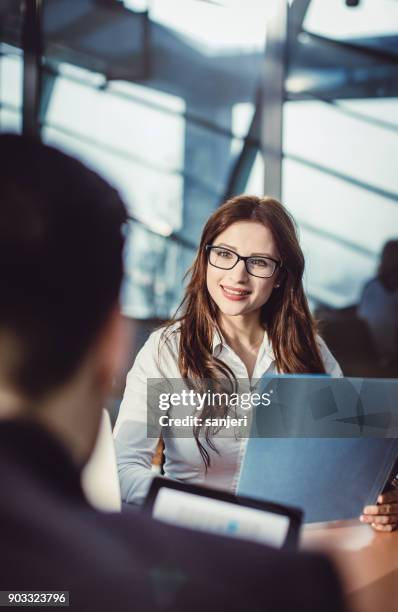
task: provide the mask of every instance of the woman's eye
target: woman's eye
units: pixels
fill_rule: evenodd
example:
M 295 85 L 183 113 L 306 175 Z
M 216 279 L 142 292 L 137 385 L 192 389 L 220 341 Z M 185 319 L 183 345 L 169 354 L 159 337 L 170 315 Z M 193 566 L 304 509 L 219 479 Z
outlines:
M 267 261 L 269 260 L 258 258 L 260 259 L 252 259 L 250 260 L 252 264 L 252 265 L 264 268 L 268 267 L 271 264 Z
M 224 250 L 217 250 L 216 252 L 218 256 L 219 256 L 223 258 L 229 258 L 233 257 L 233 254 L 231 252 Z

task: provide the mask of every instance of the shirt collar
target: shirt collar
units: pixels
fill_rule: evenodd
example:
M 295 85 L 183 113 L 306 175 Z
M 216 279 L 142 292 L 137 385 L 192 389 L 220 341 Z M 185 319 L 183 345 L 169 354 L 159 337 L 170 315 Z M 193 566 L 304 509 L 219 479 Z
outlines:
M 225 339 L 219 331 L 216 328 L 213 335 L 212 347 L 212 351 L 214 356 L 219 356 L 223 348 L 227 348 L 232 351 L 232 350 L 227 344 Z M 268 335 L 266 331 L 264 331 L 263 339 L 259 349 L 259 358 L 261 359 L 267 355 L 268 360 L 274 361 L 275 357 Z
M 226 343 L 225 340 L 218 330 L 216 328 L 213 335 L 212 348 L 213 355 L 218 354 L 221 352 L 223 344 L 225 347 Z

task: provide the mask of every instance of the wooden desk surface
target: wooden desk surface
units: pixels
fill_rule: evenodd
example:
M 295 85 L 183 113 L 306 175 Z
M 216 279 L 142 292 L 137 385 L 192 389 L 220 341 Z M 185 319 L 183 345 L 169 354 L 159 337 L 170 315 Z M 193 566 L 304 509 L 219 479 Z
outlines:
M 343 521 L 329 524 L 308 525 L 304 528 L 302 538 L 302 548 L 320 550 L 327 553 L 334 561 L 341 575 L 346 593 L 349 607 L 353 612 L 398 612 L 398 531 L 390 533 L 377 533 L 370 526 L 361 524 L 357 521 Z

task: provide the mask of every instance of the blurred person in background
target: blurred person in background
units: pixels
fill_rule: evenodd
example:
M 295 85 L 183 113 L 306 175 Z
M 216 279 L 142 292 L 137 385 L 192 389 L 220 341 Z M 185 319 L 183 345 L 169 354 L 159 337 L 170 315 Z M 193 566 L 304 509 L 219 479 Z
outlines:
M 391 240 L 386 243 L 383 248 L 377 276 L 369 281 L 364 287 L 357 309 L 358 316 L 366 322 L 370 330 L 382 366 L 387 366 L 397 361 L 397 377 L 398 375 L 398 240 Z

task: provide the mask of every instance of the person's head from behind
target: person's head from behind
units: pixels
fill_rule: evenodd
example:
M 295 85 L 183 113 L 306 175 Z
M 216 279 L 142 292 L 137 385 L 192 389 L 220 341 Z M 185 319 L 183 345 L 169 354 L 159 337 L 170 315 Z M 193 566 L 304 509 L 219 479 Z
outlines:
M 204 369 L 210 374 L 212 368 L 211 347 L 215 329 L 223 327 L 223 319 L 238 317 L 257 317 L 260 324 L 266 329 L 272 344 L 278 369 L 284 372 L 324 372 L 323 366 L 315 339 L 315 328 L 303 289 L 304 256 L 300 247 L 293 219 L 284 207 L 274 198 L 240 195 L 230 200 L 214 212 L 204 227 L 198 252 L 191 271 L 191 278 L 184 301 L 183 336 L 184 343 L 184 328 L 190 328 L 191 336 L 187 335 L 187 344 L 194 336 L 198 347 L 185 352 L 196 358 L 180 364 L 182 369 L 194 376 Z
M 385 288 L 389 291 L 398 291 L 398 240 L 389 240 L 384 246 L 382 252 L 378 275 Z
M 0 263 L 2 290 L 0 305 L 0 416 L 19 416 L 39 419 L 68 436 L 68 429 L 75 429 L 72 451 L 80 462 L 86 459 L 93 445 L 99 422 L 102 403 L 111 383 L 112 361 L 117 357 L 120 322 L 117 305 L 122 274 L 123 224 L 126 220 L 126 211 L 117 193 L 102 179 L 79 162 L 53 148 L 17 136 L 1 135 L 0 140 Z M 86 405 L 77 405 L 79 400 L 86 399 Z

